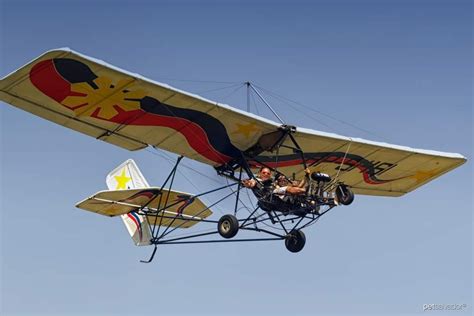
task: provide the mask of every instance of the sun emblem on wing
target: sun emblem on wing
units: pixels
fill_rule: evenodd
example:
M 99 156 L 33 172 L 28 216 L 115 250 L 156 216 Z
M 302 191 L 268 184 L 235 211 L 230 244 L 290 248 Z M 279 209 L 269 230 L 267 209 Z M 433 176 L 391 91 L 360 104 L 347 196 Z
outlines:
M 416 181 L 416 185 L 417 184 L 423 183 L 439 174 L 440 174 L 441 170 L 442 169 L 436 168 L 432 170 L 422 171 L 416 171 L 416 173 L 408 177 Z
M 246 124 L 236 123 L 236 130 L 232 133 L 234 134 L 238 134 L 242 135 L 247 139 L 253 136 L 257 133 L 261 132 L 261 129 L 259 128 L 253 123 Z
M 71 84 L 71 89 L 72 93 L 61 103 L 74 111 L 76 117 L 86 116 L 90 116 L 95 112 L 94 116 L 98 118 L 108 120 L 119 114 L 117 107 L 126 112 L 139 109 L 140 105 L 136 100 L 141 99 L 146 96 L 146 92 L 142 89 L 134 90 L 127 85 L 133 80 L 120 80 L 115 83 L 108 77 L 101 76 L 94 80 L 96 87 L 92 87 L 89 83 L 84 82 Z

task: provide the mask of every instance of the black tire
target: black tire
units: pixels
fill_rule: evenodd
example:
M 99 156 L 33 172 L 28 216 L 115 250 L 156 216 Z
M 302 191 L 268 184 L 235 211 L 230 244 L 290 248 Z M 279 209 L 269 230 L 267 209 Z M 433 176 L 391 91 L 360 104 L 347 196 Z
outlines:
M 336 189 L 336 197 L 337 195 L 338 202 L 344 205 L 350 205 L 354 200 L 354 194 L 350 188 L 344 185 L 339 185 Z
M 296 253 L 300 251 L 304 248 L 306 240 L 305 234 L 300 230 L 290 232 L 286 237 L 285 240 L 285 245 L 287 249 L 291 252 Z
M 225 238 L 229 239 L 235 236 L 237 233 L 239 229 L 239 223 L 237 219 L 234 215 L 228 214 L 221 217 L 218 223 L 218 231 L 221 236 Z

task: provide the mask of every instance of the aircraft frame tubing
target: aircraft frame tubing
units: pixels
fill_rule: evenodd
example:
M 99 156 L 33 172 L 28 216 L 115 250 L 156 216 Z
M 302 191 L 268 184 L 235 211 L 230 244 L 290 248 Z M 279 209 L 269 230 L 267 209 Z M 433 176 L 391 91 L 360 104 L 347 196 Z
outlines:
M 168 234 L 161 236 L 154 236 L 151 243 L 156 245 L 161 244 L 174 244 L 205 243 L 222 242 L 253 241 L 280 240 L 285 238 L 292 231 L 302 229 L 317 221 L 321 216 L 329 211 L 328 210 L 316 216 L 293 216 L 293 217 L 280 220 L 281 223 L 292 221 L 298 221 L 292 228 L 285 228 L 285 234 L 279 234 L 269 230 L 257 226 L 257 224 L 267 221 L 271 221 L 269 217 L 257 220 L 257 217 L 248 217 L 245 219 L 238 219 L 243 222 L 239 227 L 239 229 L 244 230 L 259 232 L 273 236 L 273 238 L 257 238 L 235 239 L 202 240 L 198 240 L 190 242 L 182 242 L 183 240 L 219 234 L 217 230 L 203 233 L 187 235 L 185 236 L 166 239 L 165 238 Z M 299 224 L 305 219 L 310 219 L 306 224 L 299 226 Z M 217 221 L 209 220 L 202 222 L 213 223 L 217 223 Z M 199 222 L 203 220 L 195 220 Z M 170 218 L 177 218 L 175 217 L 167 217 Z
M 189 240 L 191 239 L 209 236 L 219 234 L 217 229 L 208 232 L 192 234 L 184 236 L 176 237 L 167 236 L 182 226 L 187 221 L 193 221 L 214 224 L 218 224 L 218 221 L 199 218 L 200 214 L 226 199 L 232 195 L 235 195 L 234 211 L 234 217 L 238 212 L 239 198 L 240 190 L 245 187 L 242 184 L 242 175 L 244 170 L 249 174 L 250 168 L 246 160 L 243 158 L 235 169 L 240 168 L 239 177 L 230 177 L 236 182 L 221 187 L 198 194 L 192 197 L 194 198 L 206 195 L 232 186 L 237 185 L 237 190 L 233 191 L 196 214 L 191 216 L 187 217 L 182 214 L 176 214 L 172 216 L 165 214 L 165 211 L 178 203 L 172 203 L 168 205 L 168 198 L 173 186 L 176 173 L 183 156 L 179 156 L 174 166 L 161 187 L 159 192 L 160 198 L 158 205 L 162 205 L 163 192 L 168 192 L 164 203 L 164 207 L 151 211 L 145 206 L 138 211 L 141 215 L 145 215 L 147 219 L 154 218 L 152 228 L 152 237 L 151 244 L 154 245 L 154 249 L 149 260 L 140 262 L 148 263 L 152 261 L 156 253 L 158 245 L 218 243 L 227 242 L 244 242 L 265 241 L 284 240 L 291 232 L 303 229 L 318 221 L 320 217 L 336 206 L 327 204 L 328 209 L 322 212 L 314 213 L 307 212 L 304 216 L 293 214 L 286 214 L 276 211 L 264 211 L 260 215 L 256 212 L 261 208 L 258 206 L 245 218 L 237 219 L 240 222 L 239 229 L 242 230 L 252 231 L 269 235 L 269 237 L 263 238 L 213 239 L 193 240 Z M 293 130 L 286 128 L 284 138 L 289 136 L 295 147 L 291 147 L 301 154 L 304 167 L 306 167 L 306 163 L 303 152 L 298 144 L 291 134 Z M 271 230 L 266 228 L 262 228 L 260 224 L 265 224 L 267 221 L 274 225 L 278 223 L 281 227 L 280 231 L 285 233 L 277 232 L 275 227 Z M 159 234 L 162 227 L 163 219 L 171 219 L 171 223 Z M 183 222 L 173 228 L 172 226 L 176 220 L 182 220 Z M 279 142 L 278 147 L 282 146 L 282 142 Z M 165 188 L 169 181 L 169 188 Z M 320 206 L 326 206 L 322 202 Z M 158 223 L 158 217 L 161 219 Z M 291 222 L 292 225 L 286 225 Z M 286 218 L 279 218 L 282 216 Z
M 271 221 L 271 217 L 267 214 L 263 214 L 263 219 L 261 215 L 255 216 L 254 215 L 259 208 L 257 207 L 246 219 L 238 219 L 243 224 L 240 224 L 239 229 L 263 233 L 271 236 L 266 238 L 252 238 L 230 239 L 216 239 L 194 240 L 188 240 L 190 239 L 209 236 L 218 234 L 217 230 L 204 233 L 194 234 L 179 237 L 164 239 L 169 234 L 164 234 L 161 236 L 154 236 L 151 241 L 154 246 L 153 252 L 148 260 L 141 260 L 142 263 L 148 263 L 152 262 L 156 253 L 158 245 L 198 244 L 212 243 L 243 242 L 270 241 L 283 240 L 293 231 L 303 229 L 319 220 L 320 217 L 330 211 L 335 206 L 331 206 L 327 210 L 322 212 L 318 215 L 314 214 L 302 216 L 295 216 L 288 218 L 282 219 L 280 224 L 284 227 L 283 223 L 298 220 L 297 224 L 290 229 L 285 229 L 285 234 L 279 234 L 257 226 L 258 223 L 262 223 L 266 221 Z M 298 227 L 298 225 L 305 219 L 310 219 L 307 223 Z M 215 224 L 217 221 L 207 220 L 205 222 Z
M 163 239 L 182 225 L 186 221 L 192 221 L 218 224 L 217 220 L 208 220 L 197 217 L 202 213 L 234 194 L 236 194 L 234 209 L 234 215 L 237 215 L 239 198 L 239 193 L 242 188 L 241 179 L 243 168 L 241 165 L 240 170 L 239 182 L 227 185 L 195 195 L 197 197 L 206 195 L 234 185 L 239 185 L 236 192 L 233 191 L 195 215 L 187 218 L 180 214 L 177 214 L 173 216 L 165 215 L 165 211 L 177 203 L 173 203 L 167 206 L 167 199 L 165 202 L 165 207 L 159 209 L 151 212 L 144 209 L 139 210 L 139 213 L 147 216 L 147 218 L 154 217 L 154 223 L 152 231 L 152 244 L 161 244 L 184 239 L 195 238 L 217 233 L 217 230 L 211 233 L 201 234 L 194 234 L 172 239 Z M 292 231 L 306 227 L 318 220 L 320 216 L 334 207 L 330 205 L 328 210 L 321 214 L 308 213 L 303 216 L 292 215 L 292 217 L 281 219 L 277 212 L 266 212 L 257 216 L 253 216 L 259 209 L 258 205 L 246 218 L 238 219 L 241 223 L 238 228 L 240 229 L 265 233 L 280 238 L 284 238 Z M 183 157 L 179 156 L 175 165 L 162 186 L 160 192 L 166 190 L 169 192 L 171 191 L 177 169 L 180 162 Z M 274 224 L 278 223 L 286 235 L 282 235 L 263 228 L 257 226 L 262 223 L 270 221 Z M 160 231 L 163 219 L 172 219 L 170 225 L 165 228 L 164 232 L 160 235 Z M 183 223 L 170 229 L 171 225 L 177 220 L 183 220 Z M 296 220 L 296 225 L 287 225 L 293 227 L 289 228 L 284 224 L 289 222 L 294 223 Z M 171 180 L 169 188 L 165 190 L 165 185 Z M 306 224 L 299 226 L 305 219 L 309 220 Z M 194 243 L 207 242 L 214 242 L 208 240 L 206 241 L 197 241 Z M 158 217 L 160 218 L 160 222 L 156 226 Z M 273 217 L 274 216 L 278 219 L 275 221 Z M 161 195 L 159 204 L 161 206 Z M 221 240 L 224 241 L 232 241 L 230 240 Z

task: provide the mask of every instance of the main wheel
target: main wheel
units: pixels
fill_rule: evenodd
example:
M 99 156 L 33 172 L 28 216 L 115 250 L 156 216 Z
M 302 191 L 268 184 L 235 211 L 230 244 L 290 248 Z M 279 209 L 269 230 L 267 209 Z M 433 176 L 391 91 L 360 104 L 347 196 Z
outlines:
M 338 201 L 339 202 L 344 205 L 348 205 L 352 203 L 354 200 L 354 194 L 350 188 L 345 185 L 341 184 L 336 189 L 336 194 Z
M 237 219 L 234 215 L 228 214 L 221 217 L 218 223 L 218 231 L 221 236 L 228 239 L 234 237 L 237 233 L 239 229 L 239 223 Z
M 297 231 L 292 231 L 286 236 L 285 243 L 286 248 L 291 252 L 295 253 L 300 251 L 302 250 L 304 246 L 306 241 L 305 234 L 300 230 L 295 230 Z

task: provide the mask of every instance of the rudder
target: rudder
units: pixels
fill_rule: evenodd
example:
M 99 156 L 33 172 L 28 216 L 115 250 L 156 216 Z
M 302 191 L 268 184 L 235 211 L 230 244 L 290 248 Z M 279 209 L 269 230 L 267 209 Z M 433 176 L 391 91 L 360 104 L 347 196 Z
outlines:
M 150 187 L 148 183 L 140 171 L 136 164 L 132 159 L 128 159 L 109 173 L 106 178 L 106 182 L 109 190 L 137 189 Z M 150 245 L 152 236 L 150 227 L 145 216 L 141 215 L 136 212 L 131 212 L 121 216 L 124 223 L 135 245 L 140 246 Z

